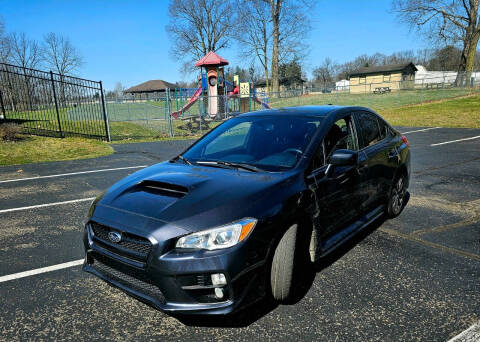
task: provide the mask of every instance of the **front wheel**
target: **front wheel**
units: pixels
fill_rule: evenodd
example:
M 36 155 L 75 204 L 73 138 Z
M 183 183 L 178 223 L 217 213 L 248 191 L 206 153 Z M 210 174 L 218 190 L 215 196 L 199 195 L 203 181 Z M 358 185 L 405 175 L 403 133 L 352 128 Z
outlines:
M 391 218 L 397 217 L 402 211 L 405 205 L 406 195 L 407 191 L 406 184 L 406 178 L 404 174 L 400 174 L 395 180 L 393 184 L 390 192 L 386 210 L 387 216 Z
M 298 225 L 294 224 L 287 230 L 281 239 L 275 250 L 272 262 L 271 271 L 271 278 L 270 276 L 272 294 L 274 299 L 282 302 L 286 301 L 291 297 L 293 284 L 293 273 Z

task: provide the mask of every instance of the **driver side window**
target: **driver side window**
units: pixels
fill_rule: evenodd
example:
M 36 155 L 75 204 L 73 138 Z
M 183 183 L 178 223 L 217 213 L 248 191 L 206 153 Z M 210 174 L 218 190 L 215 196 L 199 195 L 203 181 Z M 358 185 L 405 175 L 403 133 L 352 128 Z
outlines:
M 354 129 L 352 115 L 347 115 L 333 124 L 320 145 L 312 161 L 312 171 L 328 163 L 331 155 L 338 149 L 347 149 L 357 151 L 358 149 L 358 145 Z
M 358 148 L 353 126 L 353 120 L 351 114 L 341 119 L 336 121 L 326 135 L 324 139 L 326 162 L 334 152 L 339 149 L 346 149 L 355 151 L 359 149 Z

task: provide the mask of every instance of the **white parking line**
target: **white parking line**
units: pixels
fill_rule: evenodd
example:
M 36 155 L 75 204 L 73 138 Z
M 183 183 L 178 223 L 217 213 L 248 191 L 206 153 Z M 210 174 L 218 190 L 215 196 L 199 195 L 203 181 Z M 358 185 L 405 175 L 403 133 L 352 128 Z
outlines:
M 476 137 L 472 137 L 460 139 L 449 141 L 438 143 L 432 144 L 429 146 L 436 146 L 448 144 L 458 142 L 470 140 L 479 139 L 480 137 L 480 136 L 474 136 Z
M 72 200 L 60 202 L 56 202 L 44 204 L 30 206 L 24 207 L 20 207 L 0 210 L 0 214 L 3 213 L 18 211 L 25 210 L 40 208 L 45 207 L 60 205 L 74 203 L 90 201 L 94 201 L 95 197 L 90 197 L 92 198 L 87 198 Z
M 480 322 L 477 322 L 467 329 L 458 335 L 447 341 L 448 342 L 470 342 L 479 341 L 480 339 Z
M 36 269 L 22 272 L 3 276 L 0 276 L 0 283 L 5 282 L 16 279 L 22 278 L 39 274 L 53 271 L 72 267 L 77 266 L 82 264 L 84 260 L 80 259 L 78 260 L 72 261 L 64 263 L 46 267 Z
M 32 177 L 24 178 L 13 179 L 5 180 L 1 180 L 0 183 L 5 183 L 22 181 L 38 179 L 49 178 L 68 176 L 83 174 L 102 172 L 130 169 L 140 168 L 144 168 L 148 166 L 149 165 L 141 165 L 139 166 L 122 167 L 118 168 L 103 169 L 84 171 L 77 172 L 58 174 Z
M 421 132 L 437 129 L 442 128 L 440 127 L 433 127 L 429 128 L 421 129 L 417 130 L 409 131 L 401 133 L 402 134 L 408 134 L 412 133 Z

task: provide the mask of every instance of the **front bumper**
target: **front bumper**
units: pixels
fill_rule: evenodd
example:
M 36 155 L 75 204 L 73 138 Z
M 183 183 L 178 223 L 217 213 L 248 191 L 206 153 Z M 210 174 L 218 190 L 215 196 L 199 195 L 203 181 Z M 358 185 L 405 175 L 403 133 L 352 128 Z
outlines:
M 114 252 L 104 245 L 95 242 L 90 225 L 87 224 L 84 235 L 84 242 L 86 254 L 83 270 L 95 275 L 130 295 L 155 308 L 173 314 L 200 314 L 209 315 L 230 313 L 261 298 L 265 293 L 264 268 L 265 260 L 252 252 L 254 245 L 250 238 L 240 244 L 224 250 L 184 252 L 173 249 L 162 250 L 160 245 L 154 245 L 145 263 L 132 262 L 129 258 Z M 224 294 L 223 298 L 215 297 L 215 287 L 211 283 L 210 277 L 212 273 L 225 273 L 227 284 L 221 287 Z

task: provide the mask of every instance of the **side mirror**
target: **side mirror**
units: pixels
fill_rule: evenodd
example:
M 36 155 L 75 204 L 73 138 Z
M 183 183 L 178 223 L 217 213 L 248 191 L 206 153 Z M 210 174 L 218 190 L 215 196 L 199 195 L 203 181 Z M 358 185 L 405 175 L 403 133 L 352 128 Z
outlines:
M 357 152 L 350 150 L 344 149 L 341 149 L 337 150 L 331 155 L 330 160 L 330 164 L 333 166 L 351 166 L 356 165 L 357 161 Z

